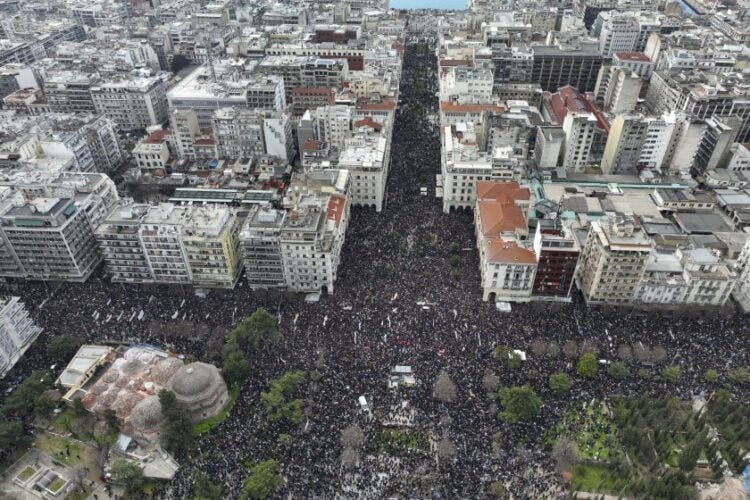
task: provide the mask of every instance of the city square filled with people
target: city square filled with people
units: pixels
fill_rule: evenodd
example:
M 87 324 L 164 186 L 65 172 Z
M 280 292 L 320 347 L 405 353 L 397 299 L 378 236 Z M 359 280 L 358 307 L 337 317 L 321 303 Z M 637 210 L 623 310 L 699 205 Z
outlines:
M 277 459 L 285 483 L 276 493 L 279 498 L 486 498 L 491 482 L 500 481 L 515 498 L 564 498 L 567 494 L 541 437 L 567 407 L 620 394 L 673 394 L 685 399 L 710 391 L 704 370 L 750 365 L 747 350 L 737 348 L 747 329 L 746 317 L 732 311 L 647 312 L 628 308 L 589 307 L 577 296 L 572 303 L 514 304 L 511 314 L 499 312 L 493 303 L 482 302 L 472 212 L 442 213 L 440 200 L 435 198 L 436 175 L 440 170 L 440 141 L 437 120 L 435 40 L 428 35 L 410 35 L 405 50 L 398 111 L 393 136 L 392 157 L 383 212 L 353 207 L 334 294 L 323 294 L 318 302 L 307 302 L 304 295 L 272 291 L 252 291 L 242 280 L 234 290 L 212 290 L 199 297 L 191 287 L 138 286 L 112 283 L 101 273 L 82 284 L 30 282 L 4 286 L 4 292 L 22 297 L 34 320 L 45 332 L 1 384 L 3 391 L 36 368 L 65 362 L 47 358 L 43 344 L 55 334 L 73 335 L 88 343 L 155 344 L 205 362 L 220 363 L 225 334 L 261 306 L 277 317 L 281 338 L 248 353 L 252 371 L 227 419 L 199 438 L 173 480 L 156 486 L 160 498 L 190 498 L 196 469 L 223 487 L 226 498 L 239 497 L 249 462 Z M 635 369 L 666 363 L 682 366 L 683 374 L 676 386 L 654 377 L 613 380 L 602 371 L 592 379 L 576 378 L 569 394 L 561 396 L 548 389 L 547 378 L 556 371 L 571 373 L 582 351 L 592 351 L 605 362 L 623 360 Z M 303 384 L 304 417 L 299 425 L 267 421 L 259 396 L 271 380 L 291 370 L 320 371 L 320 378 Z M 431 444 L 398 456 L 378 452 L 377 440 L 387 419 L 400 411 L 406 413 L 409 427 L 432 442 L 444 437 L 453 446 L 439 453 Z M 529 423 L 508 424 L 498 420 L 497 388 L 530 384 L 545 402 L 541 413 Z M 415 386 L 390 390 L 387 379 L 396 365 L 412 367 Z M 433 383 L 445 371 L 457 388 L 452 402 L 441 402 L 433 396 Z M 362 430 L 363 440 L 353 459 L 345 456 L 341 432 L 352 425 Z M 498 344 L 525 352 L 521 369 L 511 369 L 494 355 Z M 460 255 L 459 265 L 451 265 L 450 254 Z M 364 395 L 372 413 L 357 401 Z M 291 435 L 291 442 L 279 441 L 279 434 Z M 652 360 L 638 352 L 657 352 Z

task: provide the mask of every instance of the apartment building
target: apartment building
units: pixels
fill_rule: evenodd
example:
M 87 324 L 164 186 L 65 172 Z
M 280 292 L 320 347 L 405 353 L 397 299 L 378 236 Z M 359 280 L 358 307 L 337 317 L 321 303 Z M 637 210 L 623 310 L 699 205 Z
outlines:
M 459 66 L 450 66 L 441 69 L 439 76 L 439 85 L 440 101 L 462 104 L 467 103 L 487 103 L 491 101 L 494 80 L 492 70 L 487 68 L 479 68 Z
M 566 299 L 570 299 L 573 289 L 580 251 L 580 247 L 570 228 L 562 224 L 559 219 L 538 219 L 533 242 L 533 248 L 537 263 L 536 273 L 532 290 L 532 299 L 536 297 Z
M 351 179 L 350 195 L 352 204 L 370 207 L 374 207 L 377 212 L 382 211 L 390 158 L 390 136 L 379 133 L 357 133 L 344 140 L 344 146 L 339 155 L 337 167 L 348 171 Z
M 166 96 L 166 86 L 161 77 L 148 77 L 126 78 L 105 81 L 91 87 L 91 98 L 96 111 L 110 118 L 119 126 L 120 130 L 129 131 L 144 130 L 151 126 L 166 123 L 168 116 L 168 108 Z
M 606 174 L 636 174 L 643 144 L 646 138 L 649 127 L 642 114 L 621 114 L 616 116 L 610 125 L 608 137 L 601 164 L 602 172 Z
M 96 238 L 104 259 L 107 271 L 114 282 L 191 284 L 198 287 L 219 288 L 233 288 L 239 278 L 241 267 L 239 248 L 239 235 L 242 219 L 235 209 L 219 205 L 191 206 L 179 206 L 169 203 L 154 205 L 138 204 L 125 199 L 96 230 Z
M 593 304 L 601 303 L 614 305 L 631 303 L 635 298 L 636 291 L 645 271 L 652 247 L 651 240 L 641 227 L 637 226 L 633 220 L 620 216 L 616 218 L 605 218 L 592 222 L 580 256 L 576 279 L 577 286 L 588 303 Z
M 593 91 L 596 85 L 597 76 L 602 65 L 602 57 L 595 46 L 588 44 L 578 45 L 532 45 L 533 55 L 533 63 L 530 81 L 539 84 L 544 91 L 555 92 L 560 88 L 567 85 L 573 86 L 583 92 Z
M 16 363 L 41 333 L 42 329 L 34 324 L 20 297 L 13 296 L 0 299 L 0 379 L 4 376 Z
M 257 204 L 250 207 L 247 218 L 240 235 L 241 249 L 247 283 L 253 289 L 279 289 L 286 288 L 287 284 L 284 271 L 284 263 L 281 245 L 281 229 L 288 214 L 286 210 L 273 208 L 270 204 L 266 205 Z
M 101 260 L 94 236 L 95 229 L 117 203 L 118 195 L 114 183 L 104 174 L 71 173 L 67 172 L 50 178 L 36 176 L 15 180 L 16 188 L 22 195 L 21 201 L 5 207 L 0 217 L 4 238 L 17 264 L 16 268 L 7 277 L 18 277 L 34 280 L 86 281 Z

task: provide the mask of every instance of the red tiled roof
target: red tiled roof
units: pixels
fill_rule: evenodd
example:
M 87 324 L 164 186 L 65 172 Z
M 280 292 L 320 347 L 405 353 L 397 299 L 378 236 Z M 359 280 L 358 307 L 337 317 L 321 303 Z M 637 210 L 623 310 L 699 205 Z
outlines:
M 478 206 L 482 227 L 482 231 L 483 235 L 491 239 L 500 237 L 502 234 L 513 233 L 517 231 L 527 232 L 527 228 L 526 221 L 521 208 L 514 204 L 509 204 L 502 201 L 496 201 L 479 201 Z
M 376 131 L 380 131 L 382 129 L 382 125 L 374 120 L 370 117 L 366 117 L 362 119 L 354 122 L 354 127 L 370 127 Z
M 553 116 L 552 117 L 558 124 L 562 124 L 568 112 L 590 113 L 594 114 L 600 128 L 608 132 L 609 128 L 609 124 L 600 111 L 593 106 L 586 97 L 582 94 L 574 87 L 568 85 L 559 89 L 556 93 L 550 95 L 548 101 L 548 109 Z
M 144 143 L 152 144 L 156 144 L 164 142 L 166 136 L 171 135 L 171 131 L 167 130 L 158 130 L 151 133 L 144 141 Z
M 307 140 L 306 140 L 303 147 L 305 151 L 315 151 L 319 150 L 321 146 L 321 142 L 313 139 L 309 139 Z
M 331 195 L 328 201 L 326 213 L 329 220 L 333 220 L 337 228 L 340 224 L 345 209 L 346 203 L 346 199 L 342 196 L 335 195 Z
M 478 200 L 498 201 L 508 204 L 512 204 L 516 201 L 526 201 L 530 200 L 530 191 L 527 187 L 522 187 L 515 181 L 505 182 L 483 181 L 477 181 L 476 185 L 477 197 Z
M 515 242 L 505 241 L 501 239 L 488 240 L 485 244 L 485 254 L 488 262 L 499 263 L 524 264 L 536 264 L 536 259 L 534 253 L 527 249 L 518 246 Z
M 618 59 L 623 60 L 632 61 L 647 62 L 651 62 L 651 60 L 645 53 L 641 52 L 616 52 L 615 54 Z

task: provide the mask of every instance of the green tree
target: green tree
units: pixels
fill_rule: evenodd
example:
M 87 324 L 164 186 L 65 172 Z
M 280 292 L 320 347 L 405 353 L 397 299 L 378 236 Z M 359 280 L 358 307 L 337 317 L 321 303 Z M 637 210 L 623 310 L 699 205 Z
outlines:
M 543 402 L 529 386 L 504 388 L 499 391 L 499 401 L 503 409 L 497 416 L 502 420 L 512 423 L 533 419 L 538 414 L 541 409 Z
M 506 488 L 503 483 L 499 481 L 496 481 L 490 484 L 490 493 L 493 497 L 504 500 L 508 498 L 508 493 Z
M 53 359 L 66 361 L 74 355 L 83 343 L 83 339 L 68 335 L 60 335 L 52 338 L 48 344 L 46 349 L 49 356 Z
M 576 371 L 578 375 L 588 378 L 592 378 L 597 375 L 598 369 L 598 363 L 595 354 L 590 352 L 584 352 L 580 357 L 578 362 L 576 366 Z
M 122 459 L 117 459 L 112 464 L 110 468 L 111 480 L 112 484 L 124 488 L 127 494 L 134 495 L 137 493 L 141 493 L 145 482 L 143 471 L 139 466 L 129 461 Z
M 181 455 L 187 452 L 192 444 L 192 421 L 188 409 L 182 402 L 178 401 L 174 393 L 170 390 L 162 389 L 158 395 L 161 406 L 162 416 L 160 435 L 161 441 L 166 450 L 176 455 Z
M 6 416 L 16 415 L 22 417 L 26 417 L 33 411 L 36 398 L 53 386 L 53 380 L 50 373 L 44 369 L 32 372 L 8 397 L 2 407 L 2 413 Z
M 684 447 L 678 458 L 678 466 L 682 471 L 687 473 L 693 470 L 696 465 L 702 449 L 702 444 L 697 442 L 691 442 Z
M 250 364 L 243 353 L 238 349 L 230 351 L 224 358 L 222 374 L 225 380 L 229 386 L 244 382 L 250 374 Z
M 8 455 L 17 448 L 28 443 L 29 439 L 23 432 L 23 424 L 19 421 L 0 421 L 0 457 L 4 457 Z
M 82 398 L 78 398 L 73 400 L 72 408 L 75 415 L 80 418 L 86 417 L 89 414 L 83 403 Z
M 682 371 L 680 367 L 676 365 L 670 365 L 663 368 L 661 374 L 662 378 L 666 381 L 672 383 L 676 383 L 680 378 L 682 374 Z
M 499 345 L 495 347 L 494 354 L 495 358 L 501 361 L 506 362 L 509 356 L 511 349 L 508 345 Z
M 556 372 L 549 377 L 549 385 L 550 389 L 559 394 L 564 394 L 568 393 L 572 385 L 570 378 L 564 373 L 560 372 Z
M 279 473 L 279 463 L 275 460 L 267 460 L 254 465 L 249 469 L 250 475 L 245 481 L 240 499 L 244 499 L 258 500 L 270 498 L 275 491 L 283 485 L 283 480 Z
M 275 341 L 279 339 L 281 334 L 279 332 L 276 318 L 263 308 L 259 308 L 251 315 L 243 320 L 228 336 L 228 343 L 235 342 L 242 347 L 250 345 L 257 350 L 267 341 Z
M 718 375 L 719 377 L 717 370 L 713 369 L 707 369 L 705 373 L 705 377 L 706 381 L 710 383 L 714 383 L 719 380 L 718 379 Z
M 630 373 L 626 365 L 622 362 L 612 362 L 608 367 L 607 371 L 609 376 L 616 380 L 622 380 L 628 377 Z
M 730 382 L 738 384 L 746 384 L 750 379 L 750 371 L 745 368 L 738 368 L 727 371 L 727 378 Z
M 283 419 L 293 423 L 300 423 L 303 417 L 303 410 L 304 404 L 301 399 L 291 399 L 298 393 L 300 384 L 305 378 L 305 371 L 295 371 L 293 372 L 287 372 L 280 377 L 270 382 L 269 387 L 269 391 L 261 393 L 261 399 L 267 414 L 269 420 L 273 422 L 279 421 Z
M 223 490 L 221 485 L 215 483 L 204 473 L 200 471 L 195 471 L 193 475 L 194 492 L 193 499 L 196 500 L 221 500 L 223 497 Z
M 47 418 L 51 416 L 54 409 L 55 409 L 56 405 L 55 401 L 48 395 L 44 393 L 42 393 L 35 398 L 33 404 L 33 410 L 35 415 L 42 418 Z

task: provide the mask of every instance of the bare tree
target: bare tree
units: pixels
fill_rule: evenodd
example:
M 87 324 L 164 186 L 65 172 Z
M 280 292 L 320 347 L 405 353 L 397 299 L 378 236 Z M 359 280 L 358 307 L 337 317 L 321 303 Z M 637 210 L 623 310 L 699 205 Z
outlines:
M 561 437 L 554 446 L 552 452 L 552 456 L 556 463 L 558 472 L 568 471 L 580 461 L 580 459 L 577 448 L 574 442 L 567 437 Z
M 352 424 L 342 430 L 341 435 L 341 442 L 344 448 L 349 448 L 358 449 L 363 446 L 365 437 L 363 432 L 356 424 Z
M 576 342 L 570 340 L 565 342 L 562 349 L 563 353 L 566 358 L 573 359 L 578 356 L 578 346 Z
M 641 363 L 649 361 L 649 349 L 641 343 L 638 343 L 633 346 L 633 356 L 636 361 Z
M 555 342 L 550 342 L 547 346 L 547 348 L 546 353 L 548 357 L 554 358 L 558 357 L 560 353 L 560 349 L 559 345 Z
M 452 458 L 455 454 L 455 447 L 449 439 L 444 437 L 436 443 L 436 451 L 437 455 L 440 460 L 446 460 Z
M 451 402 L 455 399 L 457 390 L 455 385 L 448 375 L 446 371 L 441 371 L 433 386 L 433 397 L 444 403 Z
M 487 392 L 495 392 L 500 384 L 500 379 L 493 371 L 489 369 L 485 369 L 484 374 L 482 379 L 482 383 L 484 387 Z
M 626 345 L 619 345 L 617 352 L 618 357 L 623 361 L 628 362 L 633 359 L 633 351 L 631 347 Z
M 341 456 L 341 463 L 342 467 L 346 468 L 350 468 L 354 467 L 358 464 L 360 460 L 360 456 L 358 451 L 352 448 L 347 447 L 342 450 Z
M 537 338 L 537 339 L 533 340 L 531 344 L 531 352 L 537 355 L 543 355 L 546 351 L 546 346 L 543 340 Z
M 665 360 L 667 356 L 667 352 L 664 347 L 660 346 L 653 346 L 650 353 L 650 358 L 653 362 L 657 363 L 661 362 Z

